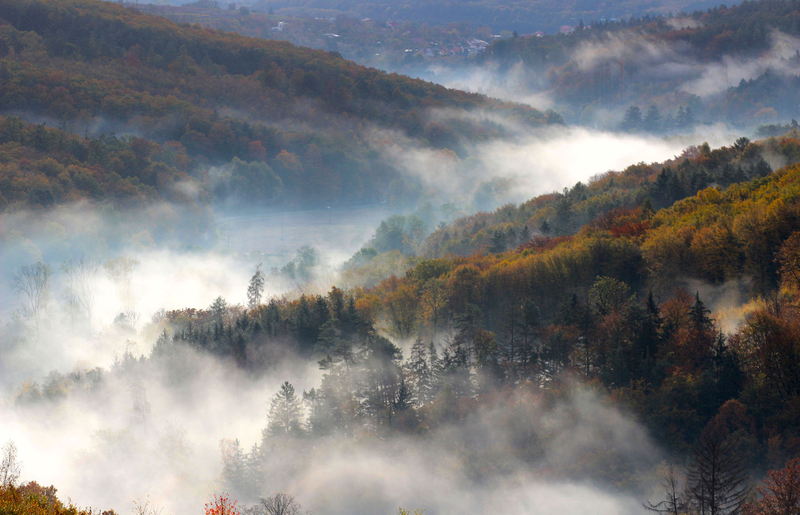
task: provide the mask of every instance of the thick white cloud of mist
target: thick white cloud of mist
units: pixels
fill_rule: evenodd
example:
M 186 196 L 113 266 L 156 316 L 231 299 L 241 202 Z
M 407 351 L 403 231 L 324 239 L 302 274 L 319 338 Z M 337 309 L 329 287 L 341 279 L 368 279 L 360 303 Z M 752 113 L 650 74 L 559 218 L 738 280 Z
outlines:
M 136 333 L 146 327 L 156 313 L 186 308 L 205 309 L 220 295 L 230 305 L 247 305 L 247 286 L 259 263 L 266 276 L 264 296 L 296 296 L 301 288 L 321 294 L 338 282 L 337 267 L 367 240 L 386 213 L 385 208 L 324 210 L 232 218 L 192 234 L 177 234 L 184 230 L 176 208 L 162 203 L 147 210 L 109 211 L 77 203 L 42 212 L 11 212 L 0 217 L 0 389 L 46 375 L 51 370 L 66 372 L 76 367 L 108 366 L 127 350 L 147 354 L 155 340 L 151 333 L 145 339 Z M 25 266 L 42 261 L 51 270 L 47 299 L 42 305 L 38 339 L 28 333 L 27 341 L 19 340 L 26 326 L 32 332 L 36 322 L 21 312 L 26 299 L 12 288 L 13 278 Z M 82 259 L 95 265 L 91 280 L 94 292 L 90 326 L 84 309 L 75 316 L 68 299 L 69 279 L 62 266 Z M 291 260 L 300 245 L 309 245 L 318 250 L 319 261 L 313 269 L 312 285 L 271 273 Z M 123 297 L 104 265 L 119 257 L 133 261 L 128 294 Z M 132 316 L 122 326 L 114 321 L 123 311 Z M 151 222 L 159 219 L 165 222 L 161 227 Z
M 617 33 L 605 33 L 603 38 L 598 41 L 586 41 L 580 44 L 572 55 L 572 59 L 581 71 L 589 71 L 611 60 L 626 62 L 634 61 L 638 63 L 647 63 L 654 66 L 681 60 L 679 50 L 662 41 L 655 41 L 644 37 L 636 31 L 625 31 Z
M 707 97 L 724 91 L 729 87 L 738 85 L 740 81 L 753 79 L 760 76 L 769 70 L 775 73 L 795 76 L 800 74 L 800 63 L 789 59 L 796 56 L 800 46 L 800 39 L 790 36 L 774 29 L 769 36 L 771 45 L 769 50 L 756 57 L 750 58 L 741 58 L 729 56 L 724 56 L 721 62 L 705 64 L 699 77 L 687 82 L 682 86 L 683 90 L 703 97 Z
M 323 206 L 319 209 L 312 210 L 258 213 L 254 212 L 231 213 L 226 211 L 218 215 L 217 222 L 222 242 L 226 247 L 238 252 L 249 252 L 253 250 L 259 250 L 284 260 L 291 257 L 300 246 L 309 245 L 319 249 L 328 259 L 331 266 L 348 259 L 374 232 L 375 227 L 393 212 L 385 204 L 353 207 L 341 206 Z
M 51 370 L 68 371 L 78 364 L 106 367 L 127 350 L 138 353 L 148 353 L 154 341 L 141 341 L 137 332 L 149 324 L 154 314 L 163 309 L 168 311 L 190 307 L 205 309 L 220 295 L 231 304 L 246 304 L 246 288 L 253 271 L 233 257 L 211 253 L 197 254 L 158 250 L 149 252 L 126 252 L 125 256 L 138 262 L 131 275 L 131 296 L 127 299 L 120 298 L 114 284 L 100 264 L 95 277 L 96 292 L 91 327 L 85 327 L 82 319 L 74 323 L 66 309 L 64 295 L 66 277 L 58 270 L 59 262 L 50 263 L 53 273 L 51 281 L 50 300 L 43 310 L 38 339 L 30 335 L 27 342 L 5 348 L 0 368 L 4 373 L 0 387 L 43 375 Z M 113 322 L 121 312 L 134 312 L 133 319 L 123 328 Z M 9 309 L 16 309 L 22 301 L 7 289 Z M 269 282 L 270 294 L 281 293 Z M 27 319 L 28 327 L 33 330 L 34 322 Z M 16 360 L 16 366 L 11 367 L 7 364 Z
M 248 442 L 257 442 L 265 424 L 269 397 L 283 381 L 290 380 L 301 386 L 309 386 L 318 381 L 318 374 L 303 363 L 286 360 L 279 371 L 263 379 L 250 379 L 229 365 L 187 350 L 182 356 L 182 370 L 169 370 L 154 366 L 126 373 L 118 371 L 106 372 L 104 383 L 90 391 L 73 391 L 67 398 L 28 407 L 15 406 L 12 398 L 0 401 L 0 435 L 17 443 L 23 467 L 22 479 L 56 485 L 62 498 L 69 497 L 79 505 L 128 512 L 135 500 L 150 497 L 151 501 L 171 515 L 201 513 L 202 506 L 219 487 L 218 482 L 221 466 L 219 443 L 221 439 L 239 437 Z M 138 396 L 149 405 L 145 414 L 140 413 L 135 403 Z
M 554 107 L 551 93 L 545 91 L 546 82 L 545 75 L 542 71 L 530 69 L 520 62 L 510 67 L 507 71 L 501 71 L 497 65 L 475 66 L 460 68 L 447 67 L 433 64 L 428 69 L 434 81 L 447 87 L 482 94 L 494 98 L 526 104 L 542 110 Z M 427 80 L 432 78 L 426 75 Z
M 319 514 L 353 514 L 396 513 L 397 506 L 426 509 L 429 514 L 477 513 L 548 514 L 558 511 L 573 514 L 626 515 L 640 512 L 637 493 L 650 482 L 647 473 L 662 456 L 642 427 L 595 392 L 575 386 L 570 394 L 555 403 L 535 396 L 516 399 L 477 411 L 462 424 L 446 426 L 425 436 L 357 439 L 332 437 L 303 440 L 274 451 L 266 465 L 268 474 L 262 488 L 264 497 L 280 490 L 295 496 L 305 508 Z M 148 498 L 168 515 L 198 514 L 213 492 L 222 492 L 220 440 L 239 438 L 245 452 L 262 437 L 269 399 L 282 381 L 289 380 L 300 390 L 319 385 L 319 372 L 312 366 L 288 359 L 262 379 L 251 378 L 209 356 L 188 351 L 181 356 L 182 370 L 161 369 L 158 364 L 109 373 L 101 386 L 33 407 L 14 406 L 8 399 L 0 405 L 0 435 L 16 442 L 23 465 L 23 479 L 57 486 L 61 495 L 80 505 L 126 512 L 135 500 Z M 621 464 L 631 475 L 640 474 L 637 484 L 622 492 L 610 486 L 611 477 L 589 478 L 591 471 L 602 471 L 609 463 Z M 522 459 L 513 446 L 530 443 L 540 441 L 539 455 Z M 135 406 L 136 395 L 145 397 L 150 409 L 141 417 Z M 498 424 L 516 418 L 516 425 Z
M 370 446 L 357 450 L 345 449 L 321 458 L 316 465 L 288 486 L 302 492 L 298 498 L 318 513 L 342 515 L 351 514 L 394 513 L 398 505 L 408 508 L 420 508 L 431 514 L 448 514 L 471 513 L 483 515 L 502 513 L 513 515 L 543 515 L 555 513 L 610 515 L 624 515 L 640 513 L 641 505 L 632 495 L 613 493 L 585 482 L 548 479 L 541 474 L 529 472 L 519 472 L 487 478 L 479 483 L 462 478 L 462 471 L 452 466 L 453 455 L 448 457 L 425 443 L 414 450 L 414 444 L 408 442 L 402 449 L 384 450 Z
M 387 158 L 402 166 L 407 173 L 420 179 L 426 187 L 441 197 L 467 203 L 472 201 L 478 187 L 493 180 L 506 185 L 504 190 L 498 191 L 494 205 L 476 206 L 480 209 L 490 209 L 508 202 L 522 202 L 537 195 L 560 190 L 610 170 L 620 171 L 633 164 L 642 162 L 651 163 L 672 159 L 689 146 L 707 142 L 713 147 L 730 144 L 738 137 L 721 126 L 706 127 L 704 133 L 670 138 L 663 138 L 595 130 L 579 127 L 549 127 L 545 130 L 537 130 L 509 124 L 513 137 L 484 142 L 471 147 L 472 155 L 462 160 L 451 151 L 416 147 L 412 141 L 395 135 L 382 137 L 377 141 Z

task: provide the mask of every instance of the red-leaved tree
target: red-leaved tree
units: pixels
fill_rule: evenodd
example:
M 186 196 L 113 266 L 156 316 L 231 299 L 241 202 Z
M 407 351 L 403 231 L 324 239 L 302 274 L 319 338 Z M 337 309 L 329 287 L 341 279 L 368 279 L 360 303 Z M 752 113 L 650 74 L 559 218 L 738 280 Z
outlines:
M 746 515 L 800 515 L 800 457 L 789 461 L 784 469 L 767 472 L 769 478 L 765 481 L 764 486 L 758 489 L 761 497 L 758 501 L 746 504 L 742 512 Z
M 226 493 L 218 496 L 215 493 L 213 501 L 209 502 L 204 505 L 205 515 L 241 515 L 237 507 L 237 501 L 230 499 L 228 494 Z

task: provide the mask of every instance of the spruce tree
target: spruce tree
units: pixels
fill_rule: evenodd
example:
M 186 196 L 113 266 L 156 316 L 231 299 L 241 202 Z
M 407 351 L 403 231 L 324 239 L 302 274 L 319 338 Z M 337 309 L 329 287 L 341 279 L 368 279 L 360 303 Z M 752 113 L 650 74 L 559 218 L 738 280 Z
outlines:
M 269 421 L 267 431 L 270 436 L 288 436 L 301 434 L 303 430 L 300 418 L 301 418 L 302 412 L 299 399 L 296 397 L 294 388 L 287 380 L 281 386 L 278 392 L 273 396 L 269 412 Z
M 265 278 L 263 272 L 260 270 L 261 264 L 257 265 L 255 273 L 251 279 L 247 290 L 248 308 L 252 310 L 256 308 L 260 305 L 265 285 Z

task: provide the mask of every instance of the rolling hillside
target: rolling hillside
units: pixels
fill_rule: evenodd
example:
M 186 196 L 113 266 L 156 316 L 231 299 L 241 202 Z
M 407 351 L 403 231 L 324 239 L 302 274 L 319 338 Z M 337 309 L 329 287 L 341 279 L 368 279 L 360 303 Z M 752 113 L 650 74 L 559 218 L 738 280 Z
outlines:
M 191 26 L 181 26 L 110 3 L 88 0 L 3 2 L 0 6 L 0 112 L 30 123 L 60 128 L 59 141 L 68 140 L 87 147 L 104 134 L 136 147 L 109 163 L 91 161 L 126 180 L 135 178 L 153 196 L 168 199 L 173 196 L 174 182 L 165 170 L 176 167 L 197 183 L 211 200 L 242 199 L 258 207 L 346 202 L 377 202 L 386 199 L 388 186 L 400 173 L 381 159 L 369 142 L 376 129 L 395 131 L 426 146 L 459 150 L 455 136 L 483 140 L 504 135 L 496 126 L 463 121 L 457 128 L 444 128 L 428 118 L 432 109 L 487 110 L 537 127 L 548 122 L 548 115 L 526 106 L 501 103 L 479 95 L 450 90 L 430 83 L 359 66 L 333 53 L 301 48 L 285 42 L 267 41 Z M 40 190 L 51 188 L 48 179 L 23 163 L 12 175 L 40 180 Z M 19 197 L 8 184 L 0 186 L 0 195 L 14 203 Z M 57 190 L 40 198 L 61 202 L 62 196 Z M 42 203 L 29 196 L 27 204 L 34 206 Z

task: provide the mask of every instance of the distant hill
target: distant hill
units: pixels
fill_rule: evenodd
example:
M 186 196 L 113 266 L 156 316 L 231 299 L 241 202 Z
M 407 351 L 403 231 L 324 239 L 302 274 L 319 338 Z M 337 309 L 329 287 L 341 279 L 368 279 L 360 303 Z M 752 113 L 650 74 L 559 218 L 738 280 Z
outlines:
M 225 9 L 159 8 L 173 19 L 336 51 L 359 62 L 459 88 L 483 92 L 488 95 L 549 106 L 560 113 L 568 123 L 606 129 L 663 134 L 691 132 L 697 124 L 722 123 L 735 126 L 737 131 L 747 132 L 761 125 L 786 124 L 800 117 L 800 60 L 797 19 L 800 6 L 797 1 L 759 0 L 735 5 L 693 6 L 661 13 L 656 9 L 636 17 L 577 18 L 542 34 L 516 26 L 517 37 L 497 23 L 498 17 L 486 13 L 479 23 L 445 23 L 433 7 L 420 14 L 419 21 L 384 23 L 385 17 L 357 19 L 336 15 L 336 11 L 307 12 L 307 17 L 286 18 L 286 14 L 302 15 L 302 8 L 269 6 L 274 14 L 233 15 Z M 514 11 L 509 3 L 505 14 Z M 278 19 L 285 23 L 278 31 Z
M 627 18 L 633 16 L 668 14 L 709 8 L 717 5 L 714 1 L 676 0 L 658 0 L 654 1 L 626 0 L 614 2 L 603 0 L 572 0 L 564 2 L 551 0 L 520 1 L 516 0 L 437 0 L 433 2 L 418 1 L 376 1 L 366 2 L 358 0 L 307 0 L 299 2 L 284 0 L 261 0 L 253 8 L 259 10 L 291 15 L 334 16 L 338 14 L 385 20 L 412 21 L 434 25 L 446 25 L 450 23 L 468 22 L 477 26 L 489 25 L 496 30 L 515 30 L 521 33 L 539 31 L 554 33 L 563 25 L 577 25 L 582 19 L 586 24 L 594 20 Z
M 0 113 L 18 116 L 24 121 L 58 127 L 61 141 L 66 138 L 90 146 L 92 137 L 113 132 L 135 138 L 129 151 L 102 165 L 126 180 L 134 178 L 157 198 L 170 199 L 174 185 L 159 169 L 179 168 L 219 201 L 235 197 L 257 206 L 380 201 L 387 197 L 389 186 L 400 174 L 369 146 L 376 127 L 400 132 L 424 145 L 461 151 L 455 137 L 427 118 L 430 109 L 489 110 L 535 126 L 547 123 L 548 115 L 526 106 L 501 103 L 480 95 L 451 90 L 434 84 L 360 66 L 333 53 L 297 47 L 287 42 L 268 41 L 187 25 L 179 25 L 110 3 L 91 0 L 11 0 L 0 3 Z M 13 182 L 0 182 L 0 196 L 33 206 L 63 199 L 46 183 L 39 189 L 52 189 L 43 203 L 14 191 Z M 458 128 L 460 138 L 490 138 L 502 135 L 494 127 L 464 122 Z M 152 170 L 142 174 L 144 158 Z
M 641 117 L 634 117 L 625 129 L 648 129 L 652 132 L 660 132 L 656 126 L 661 123 L 678 127 L 703 122 L 720 122 L 751 126 L 800 118 L 800 95 L 797 83 L 800 71 L 799 23 L 800 1 L 760 0 L 731 7 L 721 6 L 676 17 L 643 18 L 615 24 L 596 24 L 574 32 L 570 36 L 526 37 L 497 40 L 473 63 L 463 63 L 466 70 L 492 70 L 495 82 L 511 81 L 518 91 L 547 93 L 568 122 L 585 124 L 621 122 L 625 108 L 633 105 L 640 109 Z M 649 128 L 641 125 L 650 105 L 658 109 Z M 679 108 L 692 110 L 681 122 Z

